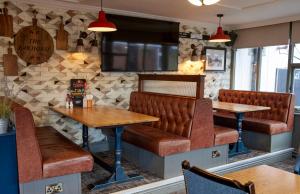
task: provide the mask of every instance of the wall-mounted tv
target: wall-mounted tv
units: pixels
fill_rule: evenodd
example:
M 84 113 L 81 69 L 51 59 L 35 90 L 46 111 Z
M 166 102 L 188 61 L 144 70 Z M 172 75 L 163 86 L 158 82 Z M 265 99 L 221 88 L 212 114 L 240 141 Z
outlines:
M 101 62 L 102 60 L 101 69 L 105 72 L 129 72 L 164 71 L 177 71 L 178 67 L 178 53 L 179 31 L 179 23 L 173 22 L 156 20 L 108 14 L 108 19 L 116 24 L 118 30 L 116 32 L 106 33 L 102 33 L 101 48 Z

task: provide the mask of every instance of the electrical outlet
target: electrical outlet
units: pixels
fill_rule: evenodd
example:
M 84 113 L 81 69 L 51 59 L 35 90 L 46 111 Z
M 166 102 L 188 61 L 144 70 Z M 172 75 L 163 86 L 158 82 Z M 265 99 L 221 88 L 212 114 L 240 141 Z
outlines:
M 46 191 L 45 194 L 55 194 L 63 192 L 63 184 L 61 183 L 56 183 L 58 184 L 47 185 L 45 191 Z
M 216 150 L 217 151 L 213 151 L 212 154 L 212 158 L 216 158 L 221 156 L 221 153 L 220 152 Z

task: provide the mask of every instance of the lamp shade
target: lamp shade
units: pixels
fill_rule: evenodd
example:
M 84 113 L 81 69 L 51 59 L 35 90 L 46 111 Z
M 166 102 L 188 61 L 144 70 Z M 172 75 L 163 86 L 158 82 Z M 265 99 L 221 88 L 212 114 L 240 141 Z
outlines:
M 95 21 L 89 24 L 88 29 L 88 30 L 98 32 L 112 32 L 117 30 L 116 25 L 114 23 L 110 22 L 107 20 L 105 12 L 102 9 L 100 12 L 99 10 L 98 20 Z
M 230 42 L 231 40 L 229 36 L 225 34 L 221 26 L 219 26 L 217 30 L 217 33 L 212 35 L 211 36 L 209 42 Z
M 84 39 L 81 38 L 77 39 L 77 42 L 76 47 L 74 52 L 73 50 L 71 57 L 72 55 L 72 59 L 78 60 L 82 60 L 86 59 L 87 55 L 86 57 L 86 51 L 84 45 L 83 40 Z

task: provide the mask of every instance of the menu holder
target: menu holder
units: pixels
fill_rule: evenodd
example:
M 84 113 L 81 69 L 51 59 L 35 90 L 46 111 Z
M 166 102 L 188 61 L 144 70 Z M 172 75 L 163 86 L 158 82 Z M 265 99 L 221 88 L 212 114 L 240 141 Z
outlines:
M 73 103 L 73 105 L 79 107 L 83 107 L 83 100 L 85 92 L 86 84 L 86 80 L 84 79 L 71 79 L 70 84 L 71 82 L 71 86 L 70 88 L 71 94 L 73 98 L 72 97 Z

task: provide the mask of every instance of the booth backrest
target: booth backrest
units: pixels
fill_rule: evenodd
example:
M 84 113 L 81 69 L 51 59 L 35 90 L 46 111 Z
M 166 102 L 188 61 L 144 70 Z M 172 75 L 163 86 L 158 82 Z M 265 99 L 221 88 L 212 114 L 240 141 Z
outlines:
M 132 111 L 158 117 L 161 119 L 157 122 L 153 122 L 152 127 L 161 129 L 161 130 L 185 137 L 189 137 L 190 135 L 195 107 L 195 99 L 189 98 L 177 97 L 173 96 L 170 99 L 170 95 L 163 95 L 151 93 L 143 92 L 134 92 L 131 94 L 130 105 L 130 111 Z
M 284 122 L 288 124 L 288 125 L 292 125 L 293 116 L 294 110 L 294 94 L 285 93 L 263 92 L 250 91 L 230 90 L 221 89 L 219 92 L 219 101 L 226 102 L 240 103 L 241 104 L 255 105 L 271 107 L 270 111 L 261 111 L 250 113 L 248 113 L 244 116 L 261 119 L 274 120 Z
M 129 110 L 131 111 L 158 117 L 161 119 L 157 122 L 151 123 L 151 126 L 160 130 L 181 136 L 186 137 L 191 139 L 191 149 L 194 149 L 202 147 L 208 147 L 213 145 L 214 139 L 213 117 L 212 112 L 211 104 L 211 100 L 207 99 L 196 99 L 192 97 L 186 97 L 173 95 L 153 93 L 147 92 L 132 92 L 130 100 L 130 106 Z
M 19 183 L 29 182 L 35 180 L 41 179 L 43 177 L 42 166 L 42 158 L 40 149 L 36 134 L 36 130 L 32 114 L 30 110 L 17 103 L 11 99 L 0 96 L 0 101 L 6 100 L 10 104 L 10 108 L 12 112 L 11 119 L 15 126 L 16 130 L 16 139 L 17 149 L 18 165 Z
M 42 166 L 42 158 L 40 149 L 36 134 L 36 130 L 34 122 L 31 111 L 29 109 L 19 106 L 13 107 L 15 127 L 16 127 L 16 138 L 17 146 L 18 164 L 19 178 L 19 182 L 29 182 L 35 180 L 41 179 L 43 177 Z

